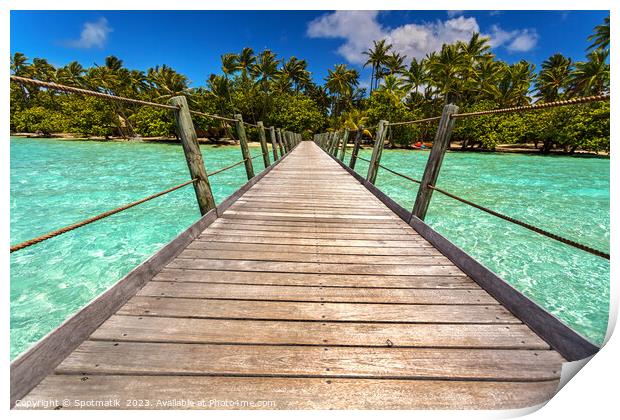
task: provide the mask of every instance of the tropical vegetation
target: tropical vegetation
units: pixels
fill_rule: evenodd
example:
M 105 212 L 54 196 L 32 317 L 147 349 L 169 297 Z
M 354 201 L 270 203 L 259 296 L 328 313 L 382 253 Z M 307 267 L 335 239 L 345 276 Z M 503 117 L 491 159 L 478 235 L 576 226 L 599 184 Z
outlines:
M 368 58 L 364 66 L 372 69 L 369 90 L 362 88 L 358 71 L 342 63 L 329 69 L 322 85 L 315 82 L 305 60 L 295 57 L 285 59 L 268 49 L 256 53 L 250 48 L 221 56 L 221 73 L 208 75 L 202 87 L 191 87 L 188 78 L 166 65 L 156 66 L 145 71 L 126 68 L 122 60 L 111 55 L 103 64 L 85 68 L 76 61 L 57 68 L 43 58 L 28 59 L 24 54 L 16 53 L 11 57 L 11 74 L 79 87 L 110 94 L 164 103 L 174 96 L 186 95 L 191 108 L 205 113 L 229 116 L 240 113 L 247 122 L 263 121 L 266 126 L 273 125 L 308 134 L 320 131 L 375 126 L 382 118 L 393 122 L 413 120 L 439 115 L 445 103 L 454 103 L 464 112 L 519 106 L 608 93 L 610 88 L 609 44 L 609 17 L 589 37 L 590 46 L 585 61 L 575 61 L 558 53 L 545 60 L 537 72 L 533 64 L 523 60 L 510 64 L 500 60 L 492 53 L 489 39 L 475 32 L 469 40 L 448 44 L 420 59 L 405 57 L 385 40 L 378 40 L 363 54 Z M 15 132 L 74 133 L 85 136 L 124 137 L 174 136 L 174 118 L 168 110 L 107 101 L 97 98 L 52 91 L 11 82 L 11 130 Z M 453 140 L 460 141 L 463 148 L 479 147 L 492 150 L 499 144 L 532 142 L 545 153 L 558 147 L 570 152 L 578 150 L 609 151 L 609 101 L 550 109 L 542 111 L 483 116 L 458 120 L 454 129 Z M 432 141 L 436 123 L 396 126 L 388 131 L 388 140 L 392 146 L 406 146 L 419 141 Z M 225 122 L 200 116 L 194 119 L 198 133 L 209 136 L 235 135 Z

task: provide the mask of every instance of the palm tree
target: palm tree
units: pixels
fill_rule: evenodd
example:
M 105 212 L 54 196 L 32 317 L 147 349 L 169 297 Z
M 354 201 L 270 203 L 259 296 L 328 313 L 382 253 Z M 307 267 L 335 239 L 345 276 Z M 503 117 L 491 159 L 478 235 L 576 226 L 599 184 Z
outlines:
M 307 64 L 306 60 L 300 60 L 293 56 L 286 62 L 282 66 L 279 77 L 287 79 L 291 84 L 295 86 L 295 92 L 299 92 L 303 88 L 309 84 L 310 80 L 310 73 L 307 69 Z
M 265 93 L 268 91 L 269 83 L 275 78 L 278 73 L 279 60 L 276 59 L 276 55 L 267 49 L 262 51 L 249 70 L 252 77 L 254 78 Z
M 378 84 L 379 75 L 381 72 L 382 67 L 385 63 L 389 52 L 392 48 L 391 44 L 386 44 L 386 40 L 385 39 L 378 41 L 373 41 L 373 48 L 370 48 L 362 54 L 368 56 L 368 60 L 364 64 L 364 68 L 368 65 L 372 66 L 371 78 L 371 82 L 370 87 L 372 92 L 373 88 Z
M 604 24 L 598 25 L 594 28 L 595 33 L 588 37 L 588 40 L 593 42 L 588 48 L 588 50 L 594 50 L 598 49 L 609 50 L 610 38 L 610 16 L 604 18 Z
M 161 99 L 169 99 L 175 96 L 184 95 L 188 93 L 188 81 L 187 77 L 181 74 L 164 64 L 164 65 L 148 69 L 147 74 L 147 78 L 153 87 L 156 98 Z
M 57 72 L 57 78 L 59 83 L 71 85 L 80 87 L 83 86 L 83 77 L 85 70 L 82 65 L 77 62 L 78 61 L 74 61 L 61 68 Z
M 426 84 L 429 80 L 425 65 L 425 61 L 423 60 L 418 61 L 417 59 L 413 58 L 410 64 L 409 69 L 402 73 L 403 77 L 403 88 L 407 90 L 407 92 L 412 93 L 418 94 L 420 87 Z
M 248 74 L 256 61 L 256 57 L 252 48 L 245 47 L 236 58 L 237 70 L 241 72 L 241 76 L 244 83 L 248 81 Z
M 490 39 L 487 37 L 481 37 L 480 33 L 474 32 L 468 42 L 459 41 L 458 45 L 462 52 L 468 56 L 474 63 L 486 55 L 488 55 L 491 47 L 489 43 Z
M 581 95 L 595 95 L 605 93 L 609 91 L 610 73 L 610 67 L 607 63 L 607 59 L 609 55 L 609 50 L 598 49 L 587 55 L 588 60 L 584 62 L 577 62 L 571 76 L 570 89 L 572 94 Z
M 221 62 L 222 64 L 221 69 L 228 84 L 229 80 L 229 77 L 233 75 L 237 72 L 239 67 L 238 60 L 238 56 L 232 53 L 228 53 L 221 56 Z M 231 91 L 230 87 L 227 91 L 229 103 L 234 112 L 234 107 L 232 99 Z
M 32 60 L 32 64 L 29 68 L 30 75 L 36 79 L 47 81 L 54 81 L 56 74 L 56 69 L 45 59 L 39 58 L 35 58 Z
M 366 111 L 354 108 L 342 114 L 341 123 L 341 127 L 348 128 L 352 131 L 358 131 L 362 125 L 366 125 L 368 121 L 368 117 Z
M 261 112 L 261 120 L 264 119 L 268 105 L 270 95 L 268 95 L 269 87 L 272 81 L 275 79 L 279 72 L 278 67 L 280 61 L 276 59 L 276 55 L 267 49 L 260 53 L 255 63 L 251 66 L 250 71 L 253 78 L 257 80 L 256 84 L 262 88 L 263 96 L 263 104 Z
M 384 64 L 386 68 L 385 67 L 384 71 L 381 76 L 393 75 L 398 74 L 404 71 L 406 67 L 404 63 L 406 56 L 398 53 L 392 53 L 386 57 Z
M 510 65 L 502 64 L 503 69 L 501 72 L 497 85 L 490 86 L 487 91 L 491 98 L 501 106 L 506 107 L 511 107 L 527 105 L 530 103 L 529 93 L 534 76 L 534 65 L 522 59 L 520 62 Z
M 444 100 L 444 104 L 450 103 L 456 101 L 462 91 L 463 79 L 463 72 L 469 64 L 466 56 L 460 50 L 456 44 L 444 44 L 439 53 L 432 53 L 427 56 L 427 65 L 432 84 L 437 87 L 439 92 L 443 95 Z
M 17 76 L 21 76 L 25 75 L 27 70 L 29 66 L 28 59 L 25 55 L 17 51 L 11 58 L 10 63 L 10 69 L 12 73 Z
M 325 79 L 326 81 L 325 86 L 335 98 L 332 115 L 336 117 L 340 114 L 343 98 L 351 96 L 354 88 L 359 84 L 359 73 L 354 69 L 347 68 L 346 64 L 339 64 L 335 66 L 334 70 L 328 68 L 328 75 Z
M 536 96 L 545 102 L 550 102 L 559 100 L 569 85 L 572 68 L 572 60 L 557 52 L 542 63 L 541 70 L 537 76 L 535 85 L 538 92 Z

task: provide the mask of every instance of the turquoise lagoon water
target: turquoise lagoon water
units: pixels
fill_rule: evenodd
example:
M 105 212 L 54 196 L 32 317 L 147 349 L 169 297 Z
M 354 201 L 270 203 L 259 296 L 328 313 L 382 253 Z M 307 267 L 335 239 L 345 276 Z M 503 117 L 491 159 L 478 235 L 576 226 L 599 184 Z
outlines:
M 164 245 L 199 217 L 192 188 L 188 187 L 11 255 L 11 359 L 22 352 Z M 181 147 L 175 144 L 113 143 L 84 141 L 40 140 L 11 138 L 11 244 L 17 243 L 186 181 L 189 176 Z M 609 160 L 603 159 L 504 154 L 447 153 L 438 185 L 484 205 L 605 251 L 609 250 Z M 602 342 L 606 330 L 609 302 L 609 262 L 574 249 L 497 219 L 435 193 L 427 219 L 432 226 L 533 299 L 593 341 Z M 382 161 L 386 165 L 416 178 L 420 178 L 429 152 L 385 150 Z M 406 208 L 411 208 L 417 189 L 416 185 L 380 169 L 377 185 Z M 211 178 L 216 201 L 220 202 L 243 184 L 246 176 L 242 165 Z M 242 159 L 239 148 L 231 146 L 202 146 L 205 163 L 210 172 Z M 358 161 L 356 171 L 366 174 L 366 162 Z M 257 172 L 263 169 L 262 158 L 253 160 Z M 361 156 L 369 156 L 370 150 L 364 150 Z M 253 156 L 261 151 L 253 148 Z

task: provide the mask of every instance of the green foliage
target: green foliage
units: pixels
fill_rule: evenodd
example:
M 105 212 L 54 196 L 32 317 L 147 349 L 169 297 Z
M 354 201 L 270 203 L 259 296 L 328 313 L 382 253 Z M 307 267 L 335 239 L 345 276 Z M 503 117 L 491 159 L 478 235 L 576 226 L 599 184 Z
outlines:
M 46 135 L 49 135 L 53 133 L 66 131 L 67 121 L 65 117 L 59 112 L 50 110 L 41 106 L 37 106 L 28 108 L 14 115 L 12 119 L 12 124 L 18 132 L 42 133 Z
M 175 132 L 175 125 L 172 114 L 170 111 L 158 108 L 146 107 L 142 107 L 128 118 L 135 131 L 139 135 L 145 137 L 158 137 L 173 136 Z
M 86 97 L 82 98 L 74 96 L 69 96 L 64 98 L 63 112 L 67 117 L 68 121 L 68 131 L 85 136 L 102 136 L 106 137 L 110 136 L 114 133 L 115 129 L 120 123 L 117 116 L 113 110 L 113 105 L 101 99 L 90 97 Z
M 271 125 L 277 126 L 292 131 L 300 133 L 307 130 L 314 131 L 320 130 L 326 126 L 327 121 L 326 117 L 311 99 L 303 95 L 282 95 L 274 97 L 274 103 L 273 108 L 268 116 L 268 120 Z

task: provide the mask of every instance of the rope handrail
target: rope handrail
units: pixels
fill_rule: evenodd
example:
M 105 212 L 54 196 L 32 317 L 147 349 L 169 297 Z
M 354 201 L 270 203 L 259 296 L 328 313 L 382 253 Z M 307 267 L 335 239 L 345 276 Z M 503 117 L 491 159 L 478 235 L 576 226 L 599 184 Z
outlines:
M 524 112 L 532 110 L 542 109 L 572 105 L 595 102 L 610 100 L 610 94 L 604 94 L 602 95 L 598 95 L 574 98 L 570 99 L 552 102 L 536 104 L 524 106 L 504 108 L 489 110 L 464 113 L 456 113 L 449 116 L 452 118 L 462 118 L 466 117 L 516 112 Z
M 524 222 L 502 214 L 457 196 L 437 187 L 432 185 L 428 185 L 428 188 L 439 192 L 447 196 L 456 200 L 502 219 L 518 225 L 547 237 L 576 248 L 606 259 L 611 259 L 609 254 L 565 238 Z M 379 164 L 380 167 L 396 175 L 409 180 L 420 185 L 421 181 L 410 177 Z M 367 162 L 371 161 L 347 151 L 346 153 L 356 157 Z
M 547 231 L 527 223 L 487 208 L 457 196 L 437 187 L 432 185 L 428 185 L 429 188 L 458 201 L 473 207 L 504 220 L 518 225 L 534 232 L 568 245 L 606 259 L 610 259 L 610 254 L 587 246 Z
M 233 118 L 224 117 L 214 114 L 210 114 L 198 111 L 192 110 L 190 108 L 189 113 L 193 114 L 219 120 L 230 122 L 236 122 L 237 120 Z
M 225 167 L 209 173 L 207 173 L 208 178 L 209 177 L 220 173 L 233 168 L 245 162 L 248 159 L 243 159 L 239 161 Z M 263 156 L 262 152 L 261 154 L 259 154 L 249 158 L 249 160 L 252 160 L 257 158 Z
M 11 75 L 9 80 L 22 84 L 33 85 L 67 93 L 75 93 L 87 95 L 115 101 L 162 108 L 166 109 L 177 110 L 178 106 L 169 105 L 129 98 L 103 93 L 91 90 L 85 89 L 59 84 L 52 82 L 46 82 L 34 79 Z
M 379 164 L 378 166 L 383 169 L 393 174 L 401 177 L 415 183 L 420 184 L 421 184 L 421 181 L 413 178 L 409 176 L 393 170 L 383 165 Z M 370 160 L 360 156 L 347 151 L 346 150 L 345 154 L 350 154 L 350 155 L 367 162 L 370 162 Z
M 198 181 L 198 177 L 185 182 L 160 192 L 131 203 L 122 206 L 102 213 L 84 220 L 64 227 L 40 236 L 20 243 L 10 247 L 10 252 L 13 253 L 13 252 L 36 244 L 73 230 L 110 216 L 133 207 L 140 204 L 171 192 Z
M 388 126 L 394 126 L 407 125 L 421 123 L 434 121 L 442 119 L 441 118 L 441 116 L 435 116 L 437 117 L 432 117 L 415 120 L 410 121 L 406 121 L 390 123 L 389 122 Z

